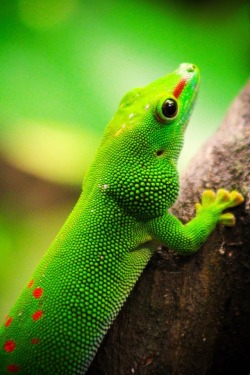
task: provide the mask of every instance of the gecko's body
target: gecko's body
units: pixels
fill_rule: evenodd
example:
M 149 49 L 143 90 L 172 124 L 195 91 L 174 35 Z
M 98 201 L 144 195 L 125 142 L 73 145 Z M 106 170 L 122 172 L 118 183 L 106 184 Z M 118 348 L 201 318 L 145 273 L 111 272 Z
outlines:
M 84 374 L 93 358 L 102 339 L 158 244 L 162 243 L 181 253 L 191 253 L 197 251 L 219 221 L 229 225 L 233 223 L 233 214 L 221 214 L 224 209 L 238 204 L 243 200 L 239 193 L 220 190 L 216 196 L 210 191 L 204 192 L 202 204 L 197 207 L 197 217 L 185 226 L 167 211 L 176 200 L 178 193 L 178 176 L 176 165 L 182 146 L 184 132 L 196 97 L 199 75 L 197 68 L 189 64 L 183 64 L 175 72 L 158 80 L 143 88 L 131 91 L 122 100 L 118 110 L 106 128 L 103 139 L 95 159 L 88 172 L 83 187 L 83 191 L 74 209 L 6 319 L 0 331 L 0 374 Z

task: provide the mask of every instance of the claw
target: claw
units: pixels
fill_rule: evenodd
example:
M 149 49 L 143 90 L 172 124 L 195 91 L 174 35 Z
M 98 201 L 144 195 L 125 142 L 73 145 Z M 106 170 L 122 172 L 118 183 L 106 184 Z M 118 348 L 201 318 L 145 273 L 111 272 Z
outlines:
M 196 203 L 195 206 L 196 213 L 198 214 L 202 208 L 202 205 L 200 203 Z
M 217 192 L 216 199 L 218 203 L 222 203 L 230 201 L 231 195 L 227 190 L 223 189 L 219 189 Z
M 213 190 L 210 190 L 208 189 L 204 191 L 202 195 L 202 206 L 204 207 L 208 206 L 215 201 L 216 196 Z
M 240 204 L 244 201 L 244 197 L 238 192 L 236 191 L 232 191 L 230 194 L 230 200 L 231 202 L 230 207 L 232 207 L 236 206 Z
M 227 213 L 220 215 L 219 222 L 219 223 L 226 226 L 234 226 L 236 221 L 235 218 L 235 216 L 231 213 Z

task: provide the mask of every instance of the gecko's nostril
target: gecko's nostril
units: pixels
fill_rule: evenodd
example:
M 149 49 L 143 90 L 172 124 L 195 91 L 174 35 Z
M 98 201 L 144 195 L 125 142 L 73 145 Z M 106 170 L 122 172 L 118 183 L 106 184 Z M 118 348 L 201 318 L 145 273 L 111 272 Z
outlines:
M 188 73 L 194 73 L 198 71 L 198 70 L 195 64 L 189 63 L 182 63 L 179 68 L 180 72 L 183 73 L 187 72 Z
M 191 64 L 190 65 L 187 69 L 187 72 L 192 73 L 196 70 L 196 69 L 195 65 Z

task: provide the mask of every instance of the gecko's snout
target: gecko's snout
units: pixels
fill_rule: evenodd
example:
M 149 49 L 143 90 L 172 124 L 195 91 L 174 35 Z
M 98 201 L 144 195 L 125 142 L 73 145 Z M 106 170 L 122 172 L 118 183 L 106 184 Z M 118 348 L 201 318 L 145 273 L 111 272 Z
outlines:
M 199 70 L 198 69 L 196 66 L 196 65 L 189 63 L 183 63 L 181 64 L 180 65 L 179 70 L 184 71 L 182 72 L 186 71 L 188 73 L 193 73 Z

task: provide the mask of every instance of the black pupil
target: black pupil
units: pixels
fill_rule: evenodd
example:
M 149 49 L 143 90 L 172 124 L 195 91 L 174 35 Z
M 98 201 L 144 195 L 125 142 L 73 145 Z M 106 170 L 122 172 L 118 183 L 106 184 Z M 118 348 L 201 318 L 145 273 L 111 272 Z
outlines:
M 176 116 L 177 112 L 177 102 L 175 100 L 171 99 L 166 99 L 162 106 L 162 111 L 163 115 L 167 118 L 172 118 Z

